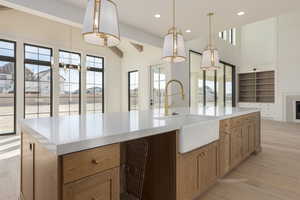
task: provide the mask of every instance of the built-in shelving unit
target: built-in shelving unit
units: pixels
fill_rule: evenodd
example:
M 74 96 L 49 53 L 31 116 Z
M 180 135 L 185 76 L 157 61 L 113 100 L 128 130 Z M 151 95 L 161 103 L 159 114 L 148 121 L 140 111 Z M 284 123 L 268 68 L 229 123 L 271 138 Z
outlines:
M 275 99 L 275 72 L 273 71 L 265 71 L 263 72 L 257 72 L 245 73 L 239 74 L 239 102 L 249 102 L 268 103 L 274 103 Z

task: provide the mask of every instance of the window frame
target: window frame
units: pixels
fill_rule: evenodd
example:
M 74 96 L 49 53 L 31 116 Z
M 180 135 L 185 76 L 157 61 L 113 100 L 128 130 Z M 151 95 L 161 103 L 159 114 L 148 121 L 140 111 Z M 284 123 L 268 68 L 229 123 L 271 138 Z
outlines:
M 102 113 L 106 112 L 105 111 L 104 108 L 105 110 L 105 97 L 104 99 L 105 94 L 104 83 L 105 85 L 104 77 L 105 79 L 104 72 L 105 65 L 105 61 L 104 57 L 91 55 L 92 54 L 86 54 L 85 59 L 85 63 L 88 63 L 86 61 L 87 61 L 87 57 L 92 57 L 102 59 L 102 67 L 101 69 L 93 67 L 88 67 L 87 64 L 86 65 L 86 73 L 87 71 L 102 72 Z M 86 80 L 86 86 L 87 84 L 87 78 Z M 86 112 L 88 113 L 88 111 L 86 108 Z M 90 68 L 92 69 L 87 69 Z M 94 112 L 96 111 L 95 109 Z
M 0 134 L 0 136 L 4 136 L 13 135 L 17 134 L 16 133 L 17 124 L 16 126 L 17 117 L 17 113 L 16 109 L 17 103 L 17 71 L 16 73 L 17 65 L 17 42 L 12 40 L 0 39 L 0 41 L 11 43 L 14 45 L 14 57 L 2 56 L 0 56 L 0 61 L 13 62 L 14 64 L 14 121 L 13 132 L 4 133 Z
M 224 77 L 224 86 L 223 90 L 224 95 L 223 99 L 224 107 L 226 104 L 226 66 L 228 66 L 232 68 L 232 107 L 235 107 L 236 105 L 236 66 L 234 65 L 221 60 L 220 59 L 220 63 L 223 65 L 224 69 L 223 75 Z M 203 71 L 203 106 L 206 106 L 206 71 Z M 218 99 L 217 88 L 217 70 L 215 70 L 214 73 L 215 73 L 214 77 L 215 97 L 214 95 L 215 102 L 215 106 L 217 106 Z M 189 50 L 189 61 L 191 58 L 191 53 L 197 54 L 202 56 L 203 54 L 199 52 L 193 50 Z M 189 88 L 191 88 L 191 62 L 189 62 Z M 189 104 L 191 107 L 191 90 L 189 90 Z
M 129 71 L 128 74 L 128 111 L 132 111 L 130 101 L 131 95 L 130 88 L 131 84 L 130 79 L 130 74 L 133 73 L 138 73 L 138 77 L 139 75 L 139 71 L 137 70 L 131 70 L 133 71 Z M 138 93 L 139 91 L 139 78 L 138 80 Z
M 30 46 L 40 48 L 49 49 L 51 53 L 50 57 L 51 60 L 52 59 L 53 55 L 53 48 L 28 43 L 24 43 L 23 48 L 24 46 L 24 64 L 24 71 L 25 69 L 26 64 L 40 65 L 49 66 L 50 68 L 50 72 L 51 76 L 50 81 L 50 117 L 54 116 L 53 115 L 53 75 L 52 60 L 49 62 L 45 61 L 41 61 L 37 60 L 26 59 L 26 52 L 25 48 L 26 46 Z M 24 73 L 24 96 L 23 117 L 25 120 L 26 118 L 26 87 L 25 70 Z M 39 116 L 39 112 L 35 114 Z M 39 105 L 38 106 L 39 108 Z
M 75 54 L 79 55 L 80 61 L 80 62 L 77 69 L 79 72 L 79 103 L 78 101 L 79 106 L 78 115 L 80 115 L 82 110 L 81 105 L 82 101 L 81 86 L 82 85 L 81 80 L 82 73 L 81 64 L 82 64 L 81 57 L 81 53 L 71 51 L 60 49 L 58 51 L 58 58 L 60 61 L 60 52 L 70 53 L 71 54 Z M 75 66 L 77 65 L 65 64 L 67 69 L 75 69 Z M 69 112 L 60 112 L 59 108 L 60 106 L 60 102 L 58 105 L 58 115 L 60 115 L 60 113 L 68 113 L 68 115 L 69 117 L 71 112 L 70 109 L 68 111 Z M 59 69 L 62 68 L 64 68 L 64 66 L 59 60 Z M 59 95 L 58 97 L 60 101 L 60 93 Z M 69 103 L 69 108 L 70 108 L 70 101 Z M 60 75 L 58 71 L 59 77 Z M 60 82 L 59 80 L 59 84 L 60 86 Z M 60 92 L 60 90 L 58 91 Z

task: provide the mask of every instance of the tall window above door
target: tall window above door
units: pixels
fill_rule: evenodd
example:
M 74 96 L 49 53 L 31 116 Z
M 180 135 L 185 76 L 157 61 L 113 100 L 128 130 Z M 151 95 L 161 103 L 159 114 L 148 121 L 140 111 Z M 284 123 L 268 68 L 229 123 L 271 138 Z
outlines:
M 70 52 L 61 50 L 59 52 L 59 80 L 60 84 L 59 107 L 59 115 L 69 115 L 80 114 L 80 110 L 81 94 L 80 86 L 81 84 L 80 79 L 81 71 L 80 73 L 81 57 L 79 53 Z
M 129 72 L 128 73 L 128 109 L 129 111 L 134 110 L 138 110 L 139 104 L 139 72 L 137 71 L 131 71 Z
M 25 118 L 32 118 L 47 117 L 52 116 L 52 63 L 52 49 L 50 48 L 33 45 L 29 44 L 24 44 L 24 53 L 25 57 L 24 62 L 24 80 L 25 84 L 24 91 L 24 110 Z
M 99 113 L 104 112 L 104 92 L 103 88 L 104 84 L 104 58 L 95 56 L 91 56 L 89 55 L 87 56 L 86 57 L 86 65 L 87 69 L 86 76 L 86 90 L 87 102 L 86 107 L 87 113 Z
M 16 120 L 16 88 L 15 90 L 16 82 L 16 43 L 11 41 L 4 40 L 0 40 L 0 135 L 11 134 L 15 134 Z

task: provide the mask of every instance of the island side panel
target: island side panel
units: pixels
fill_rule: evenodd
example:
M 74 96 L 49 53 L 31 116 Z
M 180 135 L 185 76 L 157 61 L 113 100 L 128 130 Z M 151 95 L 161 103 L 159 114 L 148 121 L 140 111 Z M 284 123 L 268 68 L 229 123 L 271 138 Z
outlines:
M 54 153 L 49 151 L 29 134 L 23 131 L 22 130 L 21 161 L 21 196 L 22 200 L 61 200 L 61 178 L 60 174 L 61 170 L 60 168 L 61 164 L 60 158 Z

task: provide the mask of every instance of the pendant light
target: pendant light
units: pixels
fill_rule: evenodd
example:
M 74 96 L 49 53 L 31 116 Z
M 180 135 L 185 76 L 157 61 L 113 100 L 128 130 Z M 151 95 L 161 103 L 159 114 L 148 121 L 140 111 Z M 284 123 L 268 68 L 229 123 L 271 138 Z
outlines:
M 217 49 L 213 47 L 212 25 L 212 16 L 214 16 L 214 13 L 210 13 L 208 14 L 209 20 L 209 43 L 207 47 L 203 53 L 202 58 L 202 64 L 200 68 L 203 70 L 218 70 L 220 67 L 219 54 Z
M 110 47 L 118 45 L 120 42 L 119 24 L 119 20 L 117 6 L 113 1 L 109 0 L 88 0 L 85 16 L 84 18 L 83 29 L 82 33 L 86 42 L 102 46 Z
M 173 63 L 182 62 L 186 60 L 186 53 L 185 48 L 183 35 L 182 35 L 181 31 L 176 28 L 175 23 L 175 13 L 176 9 L 175 4 L 175 0 L 173 0 L 173 27 L 169 29 L 169 30 L 167 34 L 164 39 L 163 53 L 163 57 L 162 60 Z

